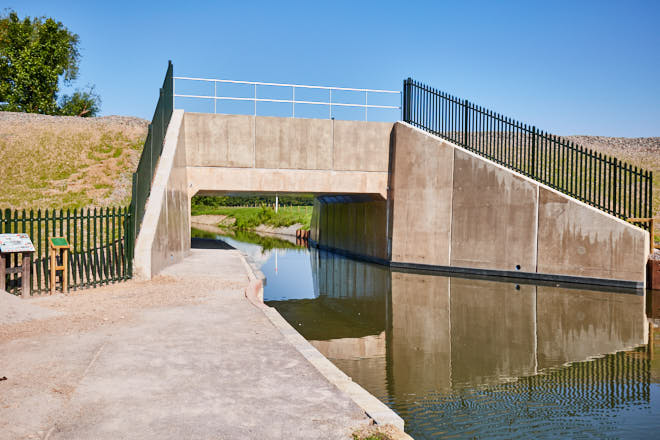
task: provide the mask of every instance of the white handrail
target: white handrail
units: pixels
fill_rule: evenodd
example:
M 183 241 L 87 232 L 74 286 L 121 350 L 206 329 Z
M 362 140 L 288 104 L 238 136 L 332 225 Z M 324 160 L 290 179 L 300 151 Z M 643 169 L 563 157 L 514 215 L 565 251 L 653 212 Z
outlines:
M 174 98 L 212 99 L 214 103 L 214 113 L 217 113 L 217 100 L 246 101 L 250 101 L 254 102 L 254 114 L 257 115 L 257 102 L 289 103 L 292 104 L 292 117 L 295 117 L 295 104 L 325 105 L 329 106 L 329 117 L 332 118 L 332 106 L 365 108 L 365 120 L 368 119 L 368 108 L 391 109 L 401 109 L 401 106 L 368 104 L 368 93 L 377 94 L 377 93 L 388 94 L 401 94 L 400 91 L 338 87 L 317 86 L 311 85 L 280 83 L 258 82 L 233 80 L 215 79 L 210 79 L 190 77 L 174 77 L 174 80 L 187 81 L 196 81 L 209 82 L 213 83 L 214 96 L 207 95 L 185 94 L 176 93 L 176 86 L 175 89 Z M 253 86 L 253 97 L 221 96 L 217 96 L 217 83 L 245 84 Z M 257 86 L 266 86 L 287 87 L 292 88 L 292 99 L 261 98 L 257 97 Z M 295 93 L 296 88 L 317 89 L 329 91 L 329 101 L 296 100 Z M 360 92 L 365 94 L 364 104 L 341 102 L 333 100 L 332 91 L 343 91 Z
M 292 84 L 284 83 L 277 83 L 257 82 L 233 80 L 215 79 L 210 79 L 190 77 L 181 77 L 175 76 L 174 79 L 183 80 L 217 82 L 230 83 L 254 85 L 275 86 L 318 89 L 350 91 L 369 92 L 387 93 L 400 94 L 400 91 L 372 89 L 344 88 L 340 87 L 317 86 L 311 85 Z

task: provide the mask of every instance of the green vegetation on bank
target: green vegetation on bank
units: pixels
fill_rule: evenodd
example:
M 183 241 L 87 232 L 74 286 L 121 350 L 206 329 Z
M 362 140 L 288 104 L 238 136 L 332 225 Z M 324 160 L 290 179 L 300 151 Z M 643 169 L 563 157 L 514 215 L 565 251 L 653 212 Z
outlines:
M 277 214 L 274 209 L 268 206 L 258 207 L 219 207 L 197 206 L 193 205 L 192 210 L 192 215 L 221 215 L 235 219 L 234 224 L 222 224 L 223 227 L 240 230 L 251 230 L 261 225 L 265 225 L 275 227 L 287 227 L 296 224 L 301 224 L 303 229 L 309 229 L 311 221 L 312 206 L 295 206 L 279 207 Z
M 222 235 L 197 229 L 193 227 L 191 230 L 191 237 L 196 238 L 217 239 L 218 236 L 229 237 L 241 242 L 256 244 L 262 247 L 263 250 L 280 249 L 301 249 L 302 247 L 288 241 L 273 237 L 261 235 L 251 231 L 233 230 L 231 234 Z
M 209 207 L 236 206 L 244 206 L 259 207 L 263 205 L 275 205 L 275 196 L 193 196 L 192 203 L 193 208 L 202 206 Z M 285 206 L 312 206 L 314 201 L 314 196 L 310 194 L 308 195 L 298 195 L 294 196 L 288 195 L 279 196 L 279 204 Z

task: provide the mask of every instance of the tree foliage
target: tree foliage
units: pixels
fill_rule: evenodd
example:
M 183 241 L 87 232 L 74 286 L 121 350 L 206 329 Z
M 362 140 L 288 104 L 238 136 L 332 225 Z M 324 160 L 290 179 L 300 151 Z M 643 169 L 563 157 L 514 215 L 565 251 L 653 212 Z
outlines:
M 94 92 L 94 88 L 92 87 L 85 91 L 76 90 L 72 95 L 64 95 L 60 100 L 59 114 L 66 116 L 78 116 L 83 117 L 96 115 L 99 111 L 100 97 Z
M 78 35 L 68 30 L 61 22 L 45 17 L 20 19 L 13 10 L 0 18 L 0 109 L 8 111 L 28 112 L 46 114 L 74 114 L 77 109 L 81 116 L 93 116 L 99 109 L 99 100 L 92 88 L 88 91 L 77 91 L 71 95 L 63 97 L 58 104 L 58 95 L 60 79 L 64 85 L 68 85 L 78 77 L 78 65 L 80 56 Z

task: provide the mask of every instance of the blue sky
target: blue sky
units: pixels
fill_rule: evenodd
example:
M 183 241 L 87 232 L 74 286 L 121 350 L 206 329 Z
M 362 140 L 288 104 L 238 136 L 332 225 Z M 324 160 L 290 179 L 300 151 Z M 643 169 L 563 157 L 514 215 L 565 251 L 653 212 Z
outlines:
M 414 2 L 363 1 L 303 2 L 268 1 L 216 2 L 10 0 L 5 6 L 16 10 L 20 16 L 51 16 L 80 35 L 82 57 L 78 87 L 94 83 L 103 100 L 102 113 L 151 117 L 168 58 L 174 62 L 175 75 L 365 88 L 399 89 L 407 76 L 558 135 L 583 134 L 615 136 L 660 136 L 660 1 L 554 1 L 550 2 L 450 1 Z

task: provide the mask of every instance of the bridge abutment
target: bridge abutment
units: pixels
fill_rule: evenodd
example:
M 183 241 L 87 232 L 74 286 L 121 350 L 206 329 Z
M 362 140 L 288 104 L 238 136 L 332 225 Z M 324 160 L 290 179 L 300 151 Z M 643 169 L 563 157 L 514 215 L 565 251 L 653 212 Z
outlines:
M 385 123 L 186 113 L 176 111 L 170 124 L 136 249 L 136 272 L 147 278 L 184 256 L 190 247 L 190 198 L 196 194 L 257 193 L 313 193 L 319 196 L 315 204 L 311 239 L 320 246 L 397 267 L 438 270 L 638 288 L 645 286 L 645 267 L 648 256 L 648 232 L 587 205 L 461 147 L 404 123 Z

